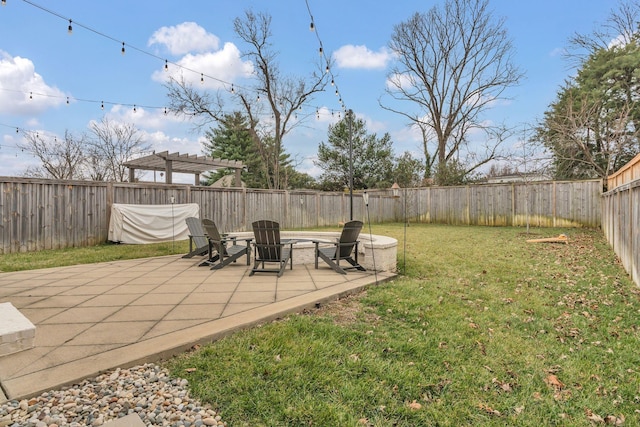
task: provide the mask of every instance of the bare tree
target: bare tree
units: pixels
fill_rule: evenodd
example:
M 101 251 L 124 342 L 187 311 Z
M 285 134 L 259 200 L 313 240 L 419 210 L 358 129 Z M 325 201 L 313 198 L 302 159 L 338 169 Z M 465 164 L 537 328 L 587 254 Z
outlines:
M 537 128 L 537 137 L 553 154 L 555 178 L 563 179 L 605 178 L 622 166 L 634 156 L 640 146 L 640 130 L 631 124 L 637 108 L 635 101 L 619 100 L 614 109 L 607 109 L 606 100 L 583 97 L 575 90 L 566 90 L 561 101 L 554 104 L 552 109 L 546 113 L 545 119 Z
M 254 88 L 233 88 L 232 96 L 248 119 L 248 130 L 262 159 L 262 165 L 267 178 L 266 187 L 277 189 L 285 186 L 282 161 L 284 152 L 282 144 L 283 138 L 300 122 L 295 120 L 296 113 L 302 105 L 309 101 L 314 94 L 323 90 L 327 83 L 328 76 L 320 66 L 308 79 L 300 77 L 283 75 L 280 71 L 277 61 L 277 55 L 271 44 L 271 17 L 267 14 L 246 11 L 244 17 L 234 19 L 234 31 L 250 47 L 243 55 L 252 61 L 256 70 L 255 75 L 256 83 Z M 220 91 L 215 94 L 201 93 L 183 78 L 170 80 L 167 86 L 171 111 L 193 118 L 196 128 L 215 123 L 225 124 L 225 115 L 230 112 L 225 108 L 225 99 Z M 266 110 L 270 114 L 271 120 L 260 120 Z
M 40 160 L 42 166 L 28 169 L 25 173 L 26 176 L 32 176 L 56 179 L 84 179 L 84 147 L 86 144 L 86 139 L 84 135 L 77 139 L 70 131 L 65 131 L 64 139 L 60 139 L 48 137 L 43 137 L 37 132 L 25 132 L 25 142 L 17 145 L 19 148 L 31 154 L 35 157 Z
M 113 122 L 104 116 L 100 122 L 92 122 L 90 128 L 93 138 L 87 152 L 88 165 L 91 170 L 91 174 L 94 179 L 109 180 L 120 182 L 126 181 L 128 177 L 127 168 L 123 163 L 135 157 L 149 152 L 152 148 L 143 139 L 139 132 L 133 124 Z
M 588 59 L 590 55 L 602 49 L 607 50 L 613 45 L 626 45 L 632 41 L 637 36 L 638 28 L 638 22 L 640 22 L 640 0 L 627 0 L 619 3 L 617 9 L 612 9 L 609 15 L 603 24 L 598 26 L 593 32 L 586 34 L 574 33 L 569 40 L 569 46 L 565 53 L 565 57 L 575 66 L 580 66 Z
M 498 100 L 504 99 L 503 92 L 520 81 L 522 74 L 512 62 L 513 48 L 503 24 L 503 19 L 494 20 L 491 12 L 488 8 L 488 0 L 447 0 L 443 8 L 434 7 L 426 13 L 416 13 L 411 18 L 395 27 L 389 46 L 396 53 L 398 60 L 391 70 L 386 91 L 392 101 L 409 102 L 415 107 L 410 111 L 389 104 L 380 106 L 406 117 L 412 125 L 421 130 L 426 161 L 426 175 L 433 174 L 435 164 L 440 171 L 450 164 L 465 166 L 464 174 L 469 174 L 482 165 L 499 156 L 501 144 L 512 131 L 502 126 L 494 126 L 486 122 L 482 114 Z M 476 150 L 469 145 L 471 133 L 484 133 L 486 141 L 482 150 Z M 468 156 L 464 159 L 460 158 L 461 154 Z

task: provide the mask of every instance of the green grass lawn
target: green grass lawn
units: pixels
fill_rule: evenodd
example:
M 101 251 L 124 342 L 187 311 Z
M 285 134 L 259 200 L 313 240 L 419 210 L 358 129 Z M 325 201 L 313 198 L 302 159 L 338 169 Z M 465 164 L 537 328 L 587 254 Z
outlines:
M 398 238 L 398 265 L 404 275 L 347 298 L 238 333 L 165 362 L 175 376 L 189 379 L 191 394 L 217 409 L 230 426 L 547 426 L 640 425 L 640 289 L 632 283 L 600 231 L 581 229 L 534 229 L 530 235 L 520 228 L 458 227 L 451 226 L 386 224 L 373 226 L 372 232 Z M 187 252 L 186 242 L 139 246 L 116 245 L 0 256 L 0 270 L 5 271 Z M 526 239 L 556 236 L 561 233 L 569 235 L 569 244 L 527 243 Z
M 406 233 L 401 225 L 377 225 L 372 232 L 399 238 L 398 260 L 406 275 L 356 295 L 319 308 L 233 335 L 167 362 L 174 375 L 189 379 L 193 395 L 214 406 L 231 426 L 529 426 L 640 425 L 640 291 L 629 279 L 599 230 L 534 230 L 530 236 L 518 228 L 460 227 L 411 224 Z M 569 235 L 570 244 L 526 243 L 527 238 L 552 237 L 561 233 Z

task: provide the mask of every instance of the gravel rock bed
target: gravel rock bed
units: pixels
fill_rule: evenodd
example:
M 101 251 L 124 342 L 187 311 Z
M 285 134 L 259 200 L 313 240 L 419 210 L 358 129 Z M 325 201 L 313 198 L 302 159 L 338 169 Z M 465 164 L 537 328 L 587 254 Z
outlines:
M 196 427 L 207 426 L 226 426 L 219 415 L 210 408 L 189 397 L 187 389 L 188 380 L 170 377 L 168 371 L 154 364 L 146 364 L 127 369 L 117 369 L 76 385 L 57 390 L 49 391 L 30 399 L 8 401 L 0 406 L 0 427 L 94 427 L 101 426 L 109 421 L 135 413 L 139 416 L 146 426 Z

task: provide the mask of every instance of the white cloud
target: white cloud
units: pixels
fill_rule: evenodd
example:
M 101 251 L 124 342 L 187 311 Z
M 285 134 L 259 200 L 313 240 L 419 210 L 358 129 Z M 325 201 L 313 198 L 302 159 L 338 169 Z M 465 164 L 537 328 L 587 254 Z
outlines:
M 334 52 L 333 56 L 339 68 L 370 69 L 384 69 L 389 61 L 392 59 L 393 55 L 389 50 L 383 47 L 376 52 L 369 50 L 366 46 L 362 45 L 357 46 L 351 45 L 345 45 Z
M 163 108 L 157 108 L 147 109 L 143 107 L 135 106 L 135 112 L 132 106 L 126 106 L 118 104 L 113 106 L 106 114 L 108 118 L 116 122 L 127 123 L 134 123 L 138 129 L 163 129 L 175 123 L 184 123 L 183 119 L 174 115 L 170 112 L 165 113 Z
M 207 89 L 222 88 L 228 86 L 228 82 L 232 82 L 239 78 L 250 77 L 253 73 L 253 64 L 249 61 L 243 61 L 239 50 L 234 44 L 229 42 L 224 44 L 223 48 L 215 52 L 209 52 L 198 54 L 187 54 L 175 63 L 180 67 L 170 66 L 168 71 L 160 70 L 153 73 L 152 79 L 161 82 L 165 82 L 171 77 L 180 81 L 181 75 L 188 82 L 195 85 L 196 83 Z M 216 79 L 208 77 L 214 75 Z M 188 71 L 195 70 L 196 72 Z
M 213 34 L 209 33 L 195 22 L 185 22 L 176 26 L 162 27 L 155 32 L 148 41 L 148 45 L 151 46 L 155 44 L 162 45 L 167 48 L 170 53 L 174 55 L 183 55 L 192 52 L 205 52 L 211 50 L 218 50 L 220 39 Z
M 35 72 L 35 65 L 31 60 L 17 56 L 13 57 L 0 49 L 0 114 L 33 115 L 67 102 L 63 92 L 46 84 L 42 76 Z
M 386 88 L 392 90 L 409 89 L 415 86 L 413 76 L 407 73 L 401 74 L 397 73 L 389 76 L 385 83 Z
M 566 48 L 554 48 L 549 54 L 550 57 L 559 57 L 565 55 L 567 52 Z

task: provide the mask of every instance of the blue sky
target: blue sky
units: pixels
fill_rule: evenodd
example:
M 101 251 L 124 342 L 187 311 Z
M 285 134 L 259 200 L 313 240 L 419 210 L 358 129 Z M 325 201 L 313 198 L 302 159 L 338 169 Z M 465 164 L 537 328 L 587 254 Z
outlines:
M 112 120 L 134 123 L 155 150 L 202 155 L 201 135 L 189 122 L 164 114 L 163 106 L 169 103 L 163 81 L 168 73 L 183 71 L 173 63 L 206 74 L 204 86 L 212 89 L 223 82 L 243 86 L 252 67 L 239 54 L 245 47 L 233 32 L 233 19 L 248 9 L 271 14 L 273 40 L 283 72 L 298 75 L 310 74 L 318 57 L 319 36 L 326 54 L 336 62 L 332 70 L 345 105 L 366 121 L 369 132 L 390 133 L 396 155 L 408 150 L 421 157 L 419 136 L 410 131 L 404 119 L 380 108 L 378 100 L 383 93 L 391 59 L 387 46 L 394 27 L 418 11 L 425 12 L 442 1 L 401 0 L 393 2 L 307 0 L 318 32 L 309 31 L 310 16 L 305 0 L 240 0 L 228 1 L 190 0 L 186 2 L 113 0 L 106 2 L 71 0 L 6 0 L 6 5 L 0 8 L 0 176 L 18 175 L 37 161 L 17 148 L 23 135 L 15 129 L 35 130 L 46 136 L 61 138 L 66 130 L 78 135 L 87 131 L 90 122 L 106 116 Z M 555 97 L 557 89 L 572 72 L 561 53 L 572 33 L 588 33 L 604 21 L 617 2 L 613 0 L 489 0 L 497 17 L 502 17 L 515 49 L 515 63 L 525 74 L 522 84 L 506 93 L 512 100 L 490 110 L 490 120 L 520 127 L 539 119 Z M 331 86 L 317 97 L 306 108 L 308 117 L 284 141 L 286 150 L 297 160 L 299 170 L 319 175 L 313 163 L 319 143 L 326 140 L 328 124 L 334 122 L 341 107 Z M 192 177 L 186 176 L 173 181 L 192 183 Z M 68 35 L 68 19 L 72 19 L 73 33 Z M 322 111 L 320 120 L 316 119 L 315 109 Z M 164 72 L 165 60 L 169 62 L 169 72 Z M 197 82 L 200 74 L 189 73 Z M 120 53 L 124 41 L 126 54 Z

